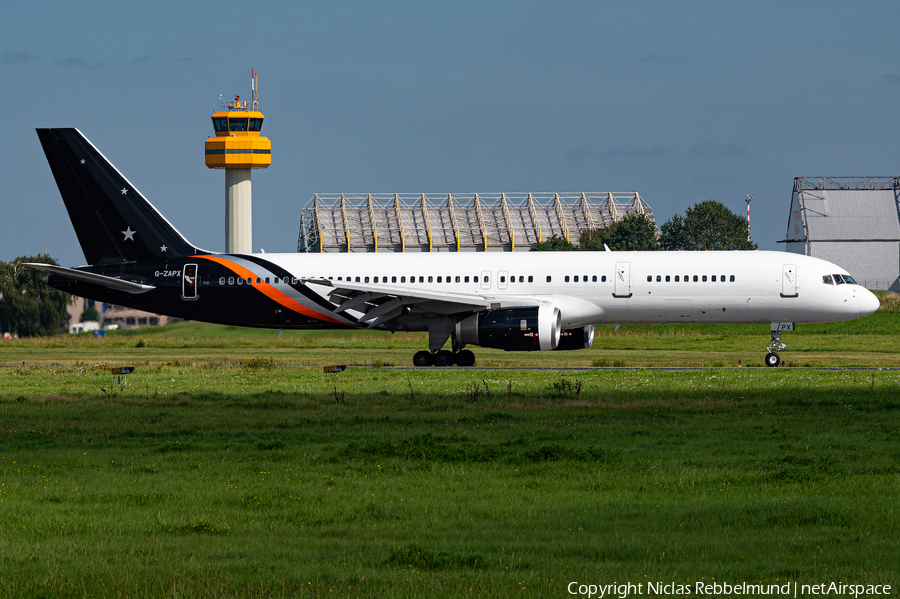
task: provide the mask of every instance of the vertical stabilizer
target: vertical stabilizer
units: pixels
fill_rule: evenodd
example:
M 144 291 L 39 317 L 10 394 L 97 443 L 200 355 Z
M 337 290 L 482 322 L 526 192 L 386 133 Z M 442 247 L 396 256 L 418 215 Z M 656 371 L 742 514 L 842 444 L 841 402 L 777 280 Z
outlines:
M 163 260 L 207 252 L 199 250 L 184 238 L 97 149 L 81 132 L 73 128 L 37 129 L 37 133 L 88 264 L 99 264 L 121 262 Z

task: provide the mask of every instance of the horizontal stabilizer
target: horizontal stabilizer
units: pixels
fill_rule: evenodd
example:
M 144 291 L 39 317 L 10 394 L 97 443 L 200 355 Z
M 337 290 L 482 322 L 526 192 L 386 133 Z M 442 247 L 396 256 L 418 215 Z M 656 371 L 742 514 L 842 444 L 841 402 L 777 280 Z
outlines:
M 151 285 L 146 285 L 94 273 L 52 265 L 39 263 L 25 263 L 26 265 L 55 274 L 69 278 L 80 282 L 87 283 L 114 290 L 134 294 L 140 294 L 156 289 Z

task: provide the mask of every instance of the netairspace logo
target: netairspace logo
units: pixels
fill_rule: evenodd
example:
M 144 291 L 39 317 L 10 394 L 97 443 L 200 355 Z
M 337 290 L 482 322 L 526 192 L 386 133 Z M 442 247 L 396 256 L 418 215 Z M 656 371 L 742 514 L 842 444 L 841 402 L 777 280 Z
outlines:
M 574 580 L 567 585 L 568 593 L 590 599 L 626 599 L 631 596 L 653 595 L 658 596 L 713 596 L 718 597 L 732 595 L 767 595 L 789 597 L 826 596 L 852 597 L 887 596 L 891 594 L 892 585 L 875 585 L 847 584 L 836 582 L 817 584 L 800 584 L 796 582 L 783 584 L 717 583 L 696 582 L 692 584 L 682 584 L 671 582 L 620 583 L 616 582 L 604 585 L 582 584 Z

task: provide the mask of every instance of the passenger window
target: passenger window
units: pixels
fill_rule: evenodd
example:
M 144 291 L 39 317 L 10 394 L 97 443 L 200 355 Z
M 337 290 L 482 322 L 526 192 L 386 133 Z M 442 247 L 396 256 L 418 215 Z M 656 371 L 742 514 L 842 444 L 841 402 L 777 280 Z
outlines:
M 464 278 L 464 282 L 467 283 L 471 282 L 470 281 L 470 277 L 469 276 L 465 276 Z
M 533 282 L 533 276 L 529 275 L 528 278 L 528 282 L 531 283 Z
M 603 275 L 601 278 L 601 282 L 606 282 L 607 279 L 606 275 Z
M 246 279 L 246 283 L 249 285 L 253 284 L 252 283 L 252 279 L 253 278 L 249 277 Z
M 298 283 L 298 279 L 296 277 L 292 277 L 291 281 L 293 285 Z
M 665 277 L 665 281 L 668 282 L 670 282 L 670 275 L 666 275 Z
M 423 283 L 424 281 L 424 276 L 419 276 L 419 283 Z M 429 278 L 430 280 L 430 277 Z
M 269 277 L 266 277 L 265 279 L 265 283 L 268 284 L 269 284 L 270 280 Z
M 707 282 L 707 275 L 703 275 L 702 278 L 702 282 Z
M 565 282 L 569 282 L 570 280 L 570 278 L 567 274 L 564 279 Z
M 225 278 L 223 277 L 222 276 L 219 280 L 219 284 L 220 286 L 224 286 L 225 284 Z
M 433 283 L 433 276 L 428 276 L 428 283 Z
M 437 277 L 437 282 L 440 283 L 442 282 L 442 277 L 440 276 Z
M 712 275 L 711 277 L 711 281 L 714 282 L 716 282 L 716 275 Z
M 519 276 L 518 278 L 518 282 L 521 283 L 525 282 L 524 281 L 524 276 Z
M 694 275 L 693 278 L 693 282 L 698 282 L 698 275 Z
M 647 282 L 652 282 L 652 275 L 648 275 L 647 278 Z
M 547 275 L 549 276 L 546 276 L 546 282 L 551 282 L 551 276 Z
M 489 276 L 484 276 L 483 281 L 485 283 L 489 283 Z
M 228 285 L 233 285 L 235 280 L 234 281 L 234 277 L 229 277 L 228 280 Z
M 242 277 L 238 277 L 240 278 L 237 278 L 237 283 L 238 285 L 242 285 L 244 284 L 244 280 Z
M 397 277 L 396 276 L 392 276 L 391 278 L 391 282 L 394 283 L 398 282 L 397 281 Z
M 674 280 L 676 282 L 680 282 L 680 277 L 679 275 L 675 275 Z
M 827 275 L 823 276 L 823 283 L 830 285 L 834 285 L 831 275 Z
M 364 279 L 365 284 L 366 283 L 369 283 L 369 278 L 367 275 Z
M 456 276 L 455 278 L 455 282 L 458 283 L 460 283 L 461 279 L 460 276 Z
M 579 277 L 580 276 L 576 275 L 574 277 L 574 282 L 579 282 Z
M 478 276 L 474 276 L 473 278 L 475 283 L 478 283 L 479 282 L 479 278 Z
M 734 282 L 735 280 L 735 275 L 731 275 L 730 278 L 730 282 Z

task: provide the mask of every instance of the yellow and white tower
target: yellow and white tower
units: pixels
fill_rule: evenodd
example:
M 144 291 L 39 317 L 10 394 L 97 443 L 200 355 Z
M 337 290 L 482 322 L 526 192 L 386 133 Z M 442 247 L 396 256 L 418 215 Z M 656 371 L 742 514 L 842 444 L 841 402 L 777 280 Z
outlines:
M 211 120 L 216 134 L 205 141 L 205 157 L 207 167 L 213 169 L 225 169 L 226 197 L 226 253 L 252 253 L 251 169 L 267 168 L 271 163 L 271 141 L 261 135 L 264 116 L 258 109 L 258 75 L 252 71 L 250 102 L 240 100 L 240 96 L 222 106 L 223 110 L 214 113 Z

